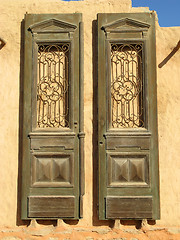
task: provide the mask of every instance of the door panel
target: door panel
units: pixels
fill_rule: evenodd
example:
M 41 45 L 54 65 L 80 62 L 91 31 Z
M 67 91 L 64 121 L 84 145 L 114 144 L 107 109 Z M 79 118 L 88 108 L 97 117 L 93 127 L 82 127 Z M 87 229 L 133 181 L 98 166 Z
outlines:
M 26 14 L 25 19 L 25 42 L 24 87 L 23 91 L 24 97 L 23 120 L 23 152 L 22 207 L 22 219 L 35 218 L 69 218 L 76 219 L 80 217 L 80 198 L 83 193 L 80 182 L 81 171 L 83 164 L 83 122 L 81 117 L 83 96 L 80 96 L 80 89 L 82 89 L 82 73 L 80 73 L 80 65 L 82 61 L 83 50 L 80 45 L 82 34 L 81 14 Z
M 99 219 L 141 219 L 146 218 L 155 219 L 159 219 L 159 187 L 158 164 L 158 147 L 157 124 L 156 64 L 155 43 L 155 17 L 154 13 L 125 13 L 103 14 L 98 14 L 98 124 L 99 158 Z

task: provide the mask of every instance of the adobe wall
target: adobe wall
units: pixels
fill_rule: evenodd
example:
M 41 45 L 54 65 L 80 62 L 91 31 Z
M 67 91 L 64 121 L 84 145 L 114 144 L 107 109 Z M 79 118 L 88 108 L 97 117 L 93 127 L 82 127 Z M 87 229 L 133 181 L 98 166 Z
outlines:
M 93 214 L 93 193 L 93 179 L 93 165 L 96 161 L 93 157 L 93 146 L 92 141 L 93 127 L 93 67 L 92 58 L 93 52 L 92 41 L 93 21 L 97 19 L 97 13 L 136 12 L 148 11 L 148 8 L 131 8 L 131 0 L 90 0 L 66 2 L 58 0 L 5 0 L 1 6 L 0 23 L 0 37 L 6 41 L 6 45 L 0 50 L 0 84 L 1 88 L 0 101 L 1 116 L 0 121 L 0 158 L 1 162 L 0 173 L 0 180 L 1 184 L 0 193 L 0 225 L 3 230 L 6 227 L 14 229 L 19 225 L 21 230 L 22 226 L 26 226 L 29 222 L 21 222 L 19 215 L 19 206 L 18 193 L 19 189 L 18 182 L 18 164 L 19 104 L 20 75 L 21 33 L 21 23 L 26 12 L 31 13 L 68 13 L 79 12 L 83 13 L 84 29 L 84 98 L 85 142 L 85 186 L 84 209 L 84 217 L 76 223 L 76 227 L 81 227 L 90 229 L 94 226 L 103 227 L 109 227 L 112 223 L 98 220 L 95 211 Z M 155 226 L 171 227 L 180 226 L 180 163 L 179 159 L 180 153 L 180 96 L 179 92 L 180 86 L 180 67 L 179 63 L 180 57 L 180 50 L 167 60 L 166 58 L 173 50 L 180 38 L 180 27 L 160 28 L 157 22 L 157 62 L 158 106 L 159 142 L 160 187 L 161 209 L 161 220 L 157 221 Z M 68 228 L 74 228 L 73 222 Z
M 156 35 L 157 41 L 157 65 L 160 65 L 157 67 L 158 101 L 158 112 L 159 146 L 160 182 L 161 213 L 161 220 L 157 222 L 158 224 L 171 225 L 180 225 L 180 193 L 179 189 L 180 183 L 180 163 L 179 159 L 180 145 L 180 139 L 179 135 L 180 131 L 180 96 L 179 92 L 180 84 L 180 49 L 177 50 L 180 46 L 176 47 L 180 38 L 180 27 L 163 28 L 157 27 L 157 31 Z M 174 56 L 170 56 L 174 53 Z

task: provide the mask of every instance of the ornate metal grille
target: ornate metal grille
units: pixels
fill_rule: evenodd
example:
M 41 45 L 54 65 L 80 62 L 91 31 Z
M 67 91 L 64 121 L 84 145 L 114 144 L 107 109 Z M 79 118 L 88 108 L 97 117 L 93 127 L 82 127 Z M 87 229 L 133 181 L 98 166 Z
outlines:
M 69 70 L 69 61 L 70 43 L 63 43 L 65 44 L 41 45 L 38 46 L 38 58 L 37 81 L 37 123 L 38 127 L 43 128 L 64 128 L 69 127 L 69 100 L 68 102 L 69 94 L 69 78 L 68 74 Z
M 131 128 L 142 127 L 144 126 L 143 115 L 143 85 L 142 58 L 142 54 L 143 44 L 111 44 L 111 119 L 113 128 Z

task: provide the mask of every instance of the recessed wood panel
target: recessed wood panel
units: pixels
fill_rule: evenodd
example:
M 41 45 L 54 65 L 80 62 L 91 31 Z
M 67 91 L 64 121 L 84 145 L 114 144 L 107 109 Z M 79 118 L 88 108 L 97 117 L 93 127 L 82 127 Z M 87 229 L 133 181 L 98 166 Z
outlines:
M 106 37 L 110 39 L 110 38 L 115 39 L 120 39 L 131 38 L 129 39 L 133 38 L 131 39 L 137 38 L 141 39 L 142 37 L 142 32 L 135 32 L 131 33 L 130 31 L 130 33 L 124 32 L 124 33 L 122 32 L 120 33 L 107 33 L 108 36 Z
M 127 186 L 131 187 L 144 186 L 148 187 L 149 179 L 149 159 L 148 154 L 143 154 L 133 153 L 129 154 L 120 152 L 119 153 L 115 152 L 117 153 L 109 153 L 107 154 L 108 162 L 108 187 L 127 187 Z
M 73 175 L 73 154 L 53 153 L 35 153 L 33 154 L 32 165 L 32 186 L 35 187 L 72 187 L 74 178 Z
M 141 132 L 139 130 L 139 136 L 134 136 L 129 133 L 127 136 L 119 136 L 115 134 L 108 135 L 108 133 L 106 136 L 107 150 L 113 150 L 125 148 L 129 147 L 133 148 L 137 148 L 143 150 L 148 150 L 150 147 L 150 143 L 151 137 L 149 136 L 140 136 Z
M 28 198 L 28 217 L 33 217 L 31 218 L 38 217 L 36 218 L 46 217 L 51 218 L 74 217 L 75 203 L 75 198 L 72 196 L 31 196 L 29 197 Z
M 126 218 L 133 219 L 142 219 L 147 218 L 151 219 L 152 217 L 152 197 L 146 197 L 138 196 L 136 197 L 107 197 L 106 200 L 106 216 L 107 218 L 116 219 L 128 219 Z
M 31 145 L 31 149 L 36 149 L 49 148 L 55 147 L 67 150 L 72 150 L 74 149 L 74 145 L 75 135 L 76 134 L 67 132 L 65 133 L 59 133 L 53 132 L 55 133 L 30 133 Z

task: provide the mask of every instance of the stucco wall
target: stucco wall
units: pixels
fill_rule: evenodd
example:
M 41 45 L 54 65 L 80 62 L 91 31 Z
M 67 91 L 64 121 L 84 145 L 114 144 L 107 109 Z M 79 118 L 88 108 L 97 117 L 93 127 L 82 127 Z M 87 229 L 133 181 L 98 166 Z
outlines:
M 179 159 L 180 147 L 180 96 L 179 92 L 180 86 L 180 49 L 176 48 L 177 45 L 180 39 L 180 27 L 164 28 L 157 27 L 157 63 L 160 67 L 157 67 L 158 101 L 159 144 L 159 153 L 160 175 L 160 187 L 161 209 L 161 220 L 157 223 L 168 225 L 180 225 L 180 163 Z
M 85 186 L 84 209 L 84 217 L 77 224 L 77 226 L 90 227 L 95 224 L 101 226 L 110 224 L 109 222 L 99 221 L 93 209 L 93 195 L 96 191 L 93 192 L 93 163 L 96 159 L 93 160 L 93 145 L 92 141 L 93 131 L 93 68 L 92 55 L 94 46 L 92 46 L 92 23 L 97 17 L 97 13 L 110 12 L 137 12 L 148 11 L 148 8 L 137 8 L 131 9 L 131 0 L 86 0 L 78 2 L 65 2 L 58 0 L 5 0 L 1 6 L 0 23 L 0 37 L 6 41 L 6 45 L 0 50 L 0 84 L 1 88 L 0 101 L 1 116 L 0 121 L 0 131 L 1 135 L 0 142 L 0 181 L 1 185 L 0 192 L 0 226 L 4 226 L 13 227 L 20 224 L 27 224 L 19 222 L 18 185 L 18 172 L 19 112 L 20 66 L 21 42 L 21 22 L 26 12 L 31 13 L 68 13 L 79 12 L 83 13 L 84 29 L 84 70 L 85 74 L 84 79 L 84 109 L 85 131 L 86 135 L 85 142 Z M 157 221 L 157 225 L 170 226 L 180 226 L 180 163 L 179 159 L 180 153 L 180 99 L 179 95 L 180 83 L 180 67 L 179 63 L 180 57 L 180 50 L 175 53 L 165 64 L 161 62 L 168 56 L 176 45 L 180 38 L 180 27 L 168 28 L 160 28 L 157 22 L 157 65 L 160 64 L 161 68 L 157 66 L 158 100 L 159 144 L 160 182 L 161 212 L 161 220 Z M 95 163 L 94 167 L 98 167 Z

